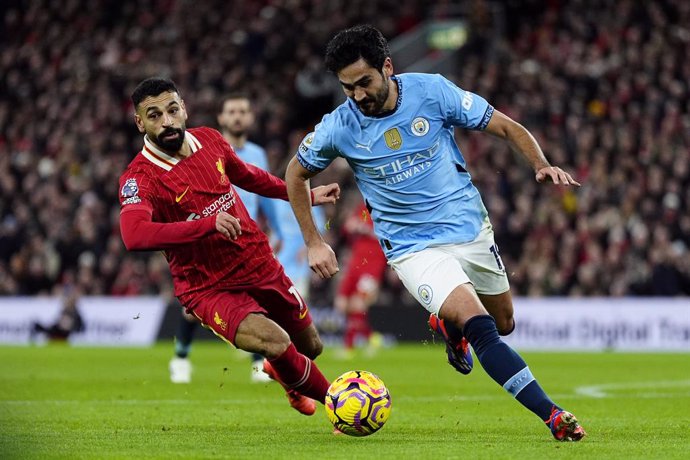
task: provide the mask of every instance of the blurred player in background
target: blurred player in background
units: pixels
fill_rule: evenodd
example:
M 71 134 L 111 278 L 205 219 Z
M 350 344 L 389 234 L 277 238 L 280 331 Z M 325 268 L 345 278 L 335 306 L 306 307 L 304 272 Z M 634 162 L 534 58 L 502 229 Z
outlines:
M 330 278 L 339 271 L 334 251 L 322 239 L 310 218 L 309 179 L 324 169 L 338 156 L 344 157 L 352 169 L 373 221 L 377 236 L 390 264 L 410 293 L 431 313 L 429 324 L 446 338 L 449 362 L 462 374 L 472 370 L 472 356 L 466 341 L 471 344 L 485 371 L 521 403 L 544 421 L 558 440 L 579 440 L 586 434 L 572 414 L 561 409 L 544 392 L 521 357 L 500 339 L 499 333 L 508 334 L 514 329 L 513 308 L 507 275 L 496 246 L 487 211 L 466 169 L 466 163 L 454 138 L 454 127 L 484 131 L 505 140 L 528 161 L 538 182 L 551 181 L 555 184 L 579 185 L 568 173 L 549 164 L 534 138 L 524 127 L 496 110 L 478 95 L 463 90 L 439 74 L 395 74 L 387 42 L 378 30 L 370 26 L 358 26 L 341 32 L 329 43 L 326 53 L 326 67 L 337 75 L 347 97 L 346 101 L 325 117 L 303 141 L 286 174 L 290 200 L 303 232 L 309 253 L 310 266 L 322 277 Z
M 275 258 L 266 236 L 251 218 L 235 190 L 235 185 L 263 196 L 287 200 L 286 184 L 276 177 L 241 160 L 218 131 L 204 127 L 186 129 L 187 112 L 178 90 L 171 80 L 151 78 L 141 82 L 132 93 L 137 129 L 145 135 L 143 148 L 120 177 L 120 227 L 123 241 L 128 250 L 163 250 L 171 270 L 175 294 L 187 311 L 222 339 L 245 351 L 263 354 L 265 370 L 285 387 L 292 407 L 308 416 L 315 412 L 314 399 L 323 403 L 329 383 L 312 361 L 322 352 L 322 343 L 305 303 Z M 316 187 L 312 192 L 313 204 L 334 203 L 339 195 L 338 185 Z
M 254 117 L 249 97 L 242 93 L 233 93 L 223 99 L 217 118 L 223 137 L 232 147 L 242 161 L 260 168 L 265 171 L 269 171 L 268 160 L 264 149 L 255 143 L 248 141 L 248 133 L 254 122 Z M 175 356 L 171 361 L 169 366 L 171 381 L 175 383 L 190 383 L 192 366 L 188 358 L 195 329 L 198 323 L 195 318 L 183 312 L 178 323 L 175 345 Z M 277 211 L 278 201 L 249 192 L 239 187 L 237 191 L 250 216 L 255 222 L 259 222 L 261 214 L 269 223 L 274 252 L 279 253 L 282 245 L 283 238 L 280 221 L 277 217 Z M 251 381 L 256 383 L 271 381 L 270 377 L 263 371 L 263 356 L 256 353 L 252 355 Z M 299 293 L 305 292 L 296 284 Z M 283 203 L 289 208 L 289 203 Z M 291 215 L 292 221 L 295 217 Z
M 369 320 L 368 313 L 369 309 L 377 300 L 381 284 L 387 265 L 386 259 L 375 235 L 372 221 L 364 203 L 360 198 L 349 214 L 343 226 L 343 235 L 346 243 L 350 250 L 350 255 L 335 298 L 335 308 L 345 315 L 345 328 L 343 340 L 344 349 L 341 357 L 350 359 L 352 350 L 358 338 L 362 338 L 367 341 L 369 353 L 375 351 L 380 345 L 381 339 L 380 334 L 373 333 Z
M 70 335 L 84 330 L 84 323 L 77 306 L 78 301 L 80 296 L 78 287 L 71 283 L 61 285 L 61 292 L 62 308 L 56 321 L 48 327 L 38 322 L 34 322 L 30 331 L 31 339 L 33 342 L 38 334 L 45 334 L 48 340 L 55 341 L 64 341 L 68 339 Z
M 286 274 L 308 304 L 311 290 L 311 278 L 313 274 L 308 262 L 307 252 L 299 226 L 291 207 L 288 201 L 278 200 L 273 200 L 276 210 L 277 218 L 281 228 L 282 242 L 276 255 Z M 312 210 L 312 215 L 317 228 L 326 230 L 326 220 L 323 209 L 315 206 Z M 284 175 L 287 163 L 278 170 L 276 175 L 280 177 Z

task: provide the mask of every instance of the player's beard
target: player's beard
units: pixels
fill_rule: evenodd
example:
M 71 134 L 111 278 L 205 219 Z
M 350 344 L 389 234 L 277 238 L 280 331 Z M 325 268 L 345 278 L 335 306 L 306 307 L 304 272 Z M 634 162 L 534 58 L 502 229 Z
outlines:
M 241 138 L 245 136 L 247 132 L 247 130 L 244 126 L 240 124 L 235 124 L 237 125 L 228 125 L 226 129 L 230 134 L 231 135 L 236 138 Z
M 367 116 L 374 116 L 379 114 L 383 111 L 383 107 L 389 95 L 389 90 L 388 79 L 385 79 L 382 87 L 372 98 L 368 97 L 358 103 L 357 104 L 362 113 Z
M 163 131 L 159 135 L 152 138 L 153 142 L 164 150 L 170 152 L 178 152 L 181 148 L 183 144 L 185 136 L 185 127 L 183 124 L 181 128 L 168 128 Z M 179 134 L 176 138 L 170 139 L 166 139 L 164 137 L 175 133 Z

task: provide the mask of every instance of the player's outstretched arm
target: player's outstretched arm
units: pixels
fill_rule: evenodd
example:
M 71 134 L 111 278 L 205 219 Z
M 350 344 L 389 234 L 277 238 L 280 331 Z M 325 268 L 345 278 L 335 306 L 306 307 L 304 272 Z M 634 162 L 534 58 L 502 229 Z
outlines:
M 570 174 L 564 171 L 559 167 L 550 165 L 537 142 L 528 130 L 518 123 L 499 111 L 495 110 L 492 117 L 485 130 L 487 132 L 503 139 L 507 141 L 512 149 L 520 153 L 529 163 L 535 172 L 535 179 L 541 183 L 549 180 L 555 184 L 580 186 L 580 183 L 574 180 Z
M 310 196 L 309 181 L 316 173 L 311 172 L 302 166 L 294 156 L 288 166 L 286 173 L 286 181 L 290 204 L 298 222 L 307 248 L 310 268 L 322 278 L 327 279 L 332 277 L 339 271 L 337 259 L 331 247 L 324 241 L 315 224 L 311 210 L 312 205 Z M 336 184 L 336 188 L 326 189 L 329 193 L 339 195 L 339 188 Z M 314 191 L 315 196 L 318 186 Z
M 151 212 L 143 209 L 123 211 L 120 216 L 120 227 L 122 239 L 128 251 L 162 250 L 190 243 L 211 234 L 215 231 L 214 226 L 215 218 L 211 216 L 201 219 L 181 222 L 167 223 L 153 222 Z

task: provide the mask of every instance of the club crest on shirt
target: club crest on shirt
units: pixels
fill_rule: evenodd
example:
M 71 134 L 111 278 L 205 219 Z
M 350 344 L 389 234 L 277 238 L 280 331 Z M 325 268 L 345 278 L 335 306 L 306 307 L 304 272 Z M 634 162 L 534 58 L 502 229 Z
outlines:
M 126 180 L 121 190 L 121 194 L 123 198 L 128 198 L 136 196 L 138 193 L 138 185 L 135 178 L 131 178 Z
M 384 137 L 386 144 L 390 149 L 395 150 L 399 150 L 402 146 L 402 139 L 400 133 L 397 128 L 391 128 L 384 133 Z
M 425 118 L 421 117 L 417 117 L 412 121 L 411 128 L 412 134 L 419 137 L 423 136 L 427 134 L 429 130 L 429 122 Z
M 224 185 L 228 184 L 228 178 L 225 172 L 224 164 L 220 158 L 219 157 L 216 163 L 217 170 L 218 170 L 221 176 L 220 177 L 220 185 Z
M 428 306 L 431 302 L 433 298 L 433 292 L 430 286 L 426 284 L 423 284 L 425 285 L 421 285 L 418 289 L 418 292 L 419 296 L 423 303 L 427 304 Z

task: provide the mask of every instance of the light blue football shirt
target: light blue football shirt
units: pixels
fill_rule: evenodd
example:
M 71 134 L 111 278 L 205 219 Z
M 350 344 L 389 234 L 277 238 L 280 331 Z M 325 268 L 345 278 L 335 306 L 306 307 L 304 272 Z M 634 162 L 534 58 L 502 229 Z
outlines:
M 454 139 L 454 126 L 481 131 L 488 125 L 494 110 L 484 98 L 460 88 L 440 75 L 408 73 L 395 76 L 399 91 L 396 109 L 382 117 L 367 117 L 350 98 L 323 118 L 314 131 L 306 136 L 298 148 L 297 158 L 304 167 L 312 171 L 324 170 L 336 157 L 344 157 L 354 172 L 355 180 L 369 208 L 376 234 L 384 252 L 389 260 L 435 245 L 468 242 L 475 239 L 488 216 L 485 206 L 466 169 L 466 163 Z
M 281 224 L 277 217 L 275 201 L 278 201 L 249 192 L 237 186 L 237 191 L 251 218 L 256 222 L 260 211 L 264 214 L 272 231 L 276 234 L 277 238 L 283 240 Z M 257 144 L 247 141 L 242 148 L 232 147 L 239 158 L 248 163 L 267 171 L 269 170 L 267 157 L 264 149 Z

